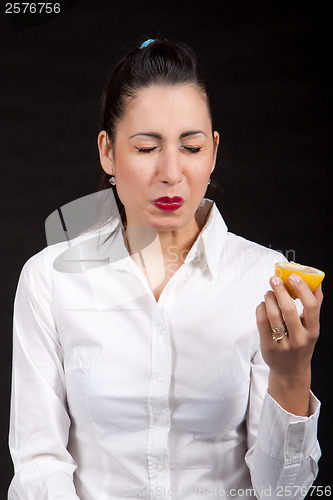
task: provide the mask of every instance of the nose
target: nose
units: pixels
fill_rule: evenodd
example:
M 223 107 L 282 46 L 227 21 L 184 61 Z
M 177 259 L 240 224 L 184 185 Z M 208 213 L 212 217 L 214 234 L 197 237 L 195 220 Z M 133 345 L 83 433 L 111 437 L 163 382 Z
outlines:
M 183 174 L 182 171 L 182 160 L 180 154 L 178 150 L 170 147 L 165 149 L 162 153 L 159 159 L 158 170 L 158 174 L 161 181 L 170 185 L 175 185 L 179 183 L 182 179 Z

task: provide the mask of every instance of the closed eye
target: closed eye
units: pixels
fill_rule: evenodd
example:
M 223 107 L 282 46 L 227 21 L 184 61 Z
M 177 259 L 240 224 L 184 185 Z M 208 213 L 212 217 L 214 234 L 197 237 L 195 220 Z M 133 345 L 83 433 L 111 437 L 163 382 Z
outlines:
M 183 146 L 183 148 L 189 151 L 194 154 L 200 152 L 201 148 L 202 147 L 195 147 L 187 146 Z
M 149 153 L 154 150 L 157 149 L 157 146 L 153 146 L 155 147 L 140 147 L 142 148 L 136 147 L 136 149 L 137 149 L 139 153 Z M 183 146 L 182 147 L 182 148 L 194 154 L 199 153 L 202 148 L 201 147 Z
M 156 146 L 154 147 L 140 147 L 142 148 L 136 147 L 136 149 L 137 149 L 139 153 L 149 153 L 158 147 Z

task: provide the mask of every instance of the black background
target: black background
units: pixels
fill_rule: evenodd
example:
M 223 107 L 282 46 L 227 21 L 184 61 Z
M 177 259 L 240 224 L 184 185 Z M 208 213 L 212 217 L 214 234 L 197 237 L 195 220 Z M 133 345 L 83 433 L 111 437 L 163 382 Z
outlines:
M 12 471 L 7 442 L 10 387 L 12 307 L 18 276 L 24 262 L 46 245 L 44 223 L 47 216 L 60 206 L 97 190 L 101 170 L 96 145 L 99 97 L 110 66 L 126 51 L 133 40 L 160 36 L 175 38 L 193 46 L 210 81 L 214 100 L 215 126 L 221 137 L 219 160 L 213 176 L 223 190 L 216 202 L 230 231 L 293 256 L 296 261 L 322 269 L 326 272 L 320 336 L 313 359 L 313 391 L 323 403 L 319 425 L 319 438 L 323 453 L 316 485 L 331 485 L 332 420 L 329 415 L 332 355 L 330 308 L 331 300 L 330 174 L 331 70 L 329 14 L 325 2 L 293 1 L 220 1 L 182 2 L 84 0 L 68 2 L 62 0 L 60 16 L 5 15 L 5 4 L 1 6 L 0 68 L 1 144 L 1 358 L 1 412 L 0 499 L 5 498 Z

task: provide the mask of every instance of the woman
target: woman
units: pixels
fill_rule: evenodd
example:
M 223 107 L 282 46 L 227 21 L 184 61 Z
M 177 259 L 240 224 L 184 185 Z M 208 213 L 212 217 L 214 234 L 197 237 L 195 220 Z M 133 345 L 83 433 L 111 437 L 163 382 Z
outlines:
M 215 165 L 220 135 L 213 129 L 210 96 L 192 50 L 184 44 L 161 40 L 148 40 L 128 53 L 115 67 L 104 89 L 98 145 L 101 163 L 105 173 L 103 188 L 115 197 L 120 216 L 116 219 L 109 213 L 107 222 L 74 239 L 69 250 L 65 243 L 50 246 L 29 260 L 22 270 L 15 303 L 13 385 L 10 442 L 15 471 L 8 498 L 29 500 L 149 498 L 203 498 L 256 496 L 260 499 L 285 497 L 304 498 L 317 473 L 320 449 L 315 435 L 320 404 L 310 391 L 310 361 L 319 330 L 319 313 L 322 296 L 321 288 L 313 293 L 296 274 L 289 278 L 301 301 L 292 300 L 280 279 L 272 274 L 281 254 L 229 233 L 215 204 L 204 196 Z M 62 262 L 79 262 L 80 270 L 58 266 Z

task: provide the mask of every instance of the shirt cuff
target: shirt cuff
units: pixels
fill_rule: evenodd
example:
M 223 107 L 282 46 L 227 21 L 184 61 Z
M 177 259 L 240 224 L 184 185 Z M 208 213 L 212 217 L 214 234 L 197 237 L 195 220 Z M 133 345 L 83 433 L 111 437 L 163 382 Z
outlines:
M 276 460 L 281 461 L 287 464 L 298 463 L 302 461 L 310 455 L 314 455 L 314 450 L 319 448 L 317 440 L 317 424 L 321 404 L 311 391 L 310 398 L 310 411 L 311 415 L 307 417 L 293 415 L 285 410 L 267 393 L 264 400 L 258 434 L 258 445 L 265 454 Z M 319 459 L 320 454 L 319 450 L 315 454 L 319 456 L 314 458 Z

